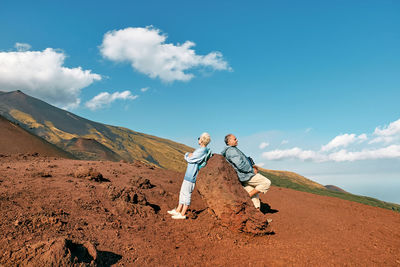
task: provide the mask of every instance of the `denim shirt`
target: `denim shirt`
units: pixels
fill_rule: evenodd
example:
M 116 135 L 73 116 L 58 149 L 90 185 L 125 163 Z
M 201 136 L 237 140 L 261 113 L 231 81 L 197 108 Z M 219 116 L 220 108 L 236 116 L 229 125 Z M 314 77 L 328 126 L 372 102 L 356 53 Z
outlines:
M 247 156 L 235 146 L 229 146 L 224 149 L 221 153 L 232 166 L 233 166 L 237 173 L 239 178 L 240 182 L 244 182 L 249 180 L 255 175 L 254 170 Z
M 188 164 L 184 178 L 184 180 L 186 180 L 195 184 L 199 169 L 199 164 L 201 164 L 207 155 L 209 149 L 205 147 L 200 147 L 194 151 L 191 157 L 189 157 L 189 152 L 186 153 L 184 157 Z

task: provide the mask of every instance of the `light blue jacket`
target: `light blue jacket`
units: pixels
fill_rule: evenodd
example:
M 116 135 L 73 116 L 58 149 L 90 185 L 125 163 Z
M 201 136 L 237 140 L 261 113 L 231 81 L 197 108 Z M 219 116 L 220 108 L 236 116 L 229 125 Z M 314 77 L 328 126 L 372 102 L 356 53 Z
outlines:
M 235 169 L 238 175 L 240 182 L 244 182 L 249 180 L 255 175 L 254 170 L 247 156 L 235 146 L 228 146 L 224 148 L 224 149 L 221 153 Z
M 201 164 L 206 160 L 207 160 L 207 155 L 209 155 L 210 149 L 206 147 L 200 147 L 194 151 L 191 157 L 188 156 L 189 152 L 186 153 L 184 157 L 188 164 L 184 178 L 184 180 L 186 180 L 195 184 L 199 169 L 199 165 L 203 165 L 205 164 Z

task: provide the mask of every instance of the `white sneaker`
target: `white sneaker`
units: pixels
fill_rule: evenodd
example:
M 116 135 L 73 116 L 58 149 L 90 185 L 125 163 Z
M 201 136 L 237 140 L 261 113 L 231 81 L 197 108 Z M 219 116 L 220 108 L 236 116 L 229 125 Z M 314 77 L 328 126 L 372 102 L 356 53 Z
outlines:
M 177 215 L 173 215 L 172 218 L 173 219 L 186 219 L 186 216 L 185 215 L 181 215 L 179 212 Z
M 173 209 L 166 212 L 171 215 L 176 215 L 181 214 L 177 212 L 176 209 Z

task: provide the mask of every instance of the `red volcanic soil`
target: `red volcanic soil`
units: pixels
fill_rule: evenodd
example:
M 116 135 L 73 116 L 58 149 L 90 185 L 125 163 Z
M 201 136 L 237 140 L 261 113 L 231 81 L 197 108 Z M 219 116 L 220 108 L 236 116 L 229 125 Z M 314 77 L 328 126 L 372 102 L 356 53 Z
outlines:
M 90 266 L 245 266 L 396 266 L 400 266 L 400 213 L 329 197 L 325 197 L 272 186 L 269 192 L 261 197 L 263 203 L 263 212 L 273 220 L 270 234 L 257 236 L 232 231 L 219 223 L 196 190 L 193 195 L 189 219 L 175 221 L 165 212 L 176 204 L 183 174 L 156 168 L 137 162 L 131 163 L 99 161 L 86 161 L 26 156 L 2 156 L 0 160 L 0 265 L 9 266 L 21 265 L 44 266 Z
M 0 115 L 0 154 L 6 155 L 4 154 L 29 153 L 38 153 L 44 156 L 50 156 L 68 158 L 74 158 L 72 155 L 68 153 L 49 143 L 43 139 L 30 133 L 19 126 L 9 121 Z

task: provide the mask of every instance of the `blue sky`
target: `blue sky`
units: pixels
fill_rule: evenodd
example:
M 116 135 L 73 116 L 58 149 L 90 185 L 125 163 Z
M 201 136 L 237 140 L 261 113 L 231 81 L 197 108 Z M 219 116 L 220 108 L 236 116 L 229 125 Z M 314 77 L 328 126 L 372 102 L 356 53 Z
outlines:
M 20 90 L 94 121 L 121 126 L 195 146 L 197 137 L 206 130 L 213 137 L 211 148 L 218 152 L 223 149 L 223 135 L 231 132 L 237 135 L 240 148 L 266 168 L 294 171 L 323 184 L 334 184 L 354 193 L 374 196 L 384 200 L 400 203 L 400 114 L 399 106 L 400 92 L 400 1 L 246 1 L 90 1 L 4 1 L 0 2 L 0 91 Z

